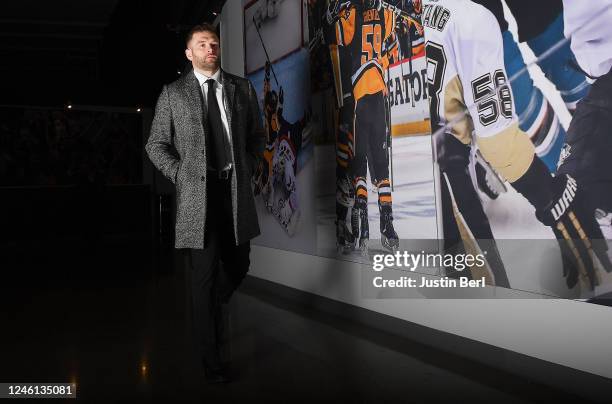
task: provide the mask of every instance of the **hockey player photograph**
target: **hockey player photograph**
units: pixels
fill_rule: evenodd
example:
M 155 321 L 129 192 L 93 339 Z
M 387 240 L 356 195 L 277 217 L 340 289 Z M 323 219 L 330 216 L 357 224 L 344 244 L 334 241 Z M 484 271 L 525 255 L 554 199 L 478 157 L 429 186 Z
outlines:
M 310 90 L 308 53 L 302 40 L 303 12 L 298 2 L 257 0 L 244 5 L 244 24 L 247 44 L 245 48 L 245 70 L 257 93 L 266 135 L 264 158 L 257 167 L 253 181 L 257 210 L 260 215 L 262 227 L 270 230 L 254 241 L 260 245 L 278 248 L 287 248 L 297 251 L 312 253 L 316 247 L 316 226 L 314 220 L 314 202 L 313 198 L 314 174 L 312 161 L 313 149 L 311 140 L 312 126 L 310 120 Z
M 432 127 L 440 176 L 445 245 L 449 248 L 465 236 L 460 230 L 467 227 L 476 239 L 493 240 L 500 210 L 488 209 L 486 215 L 481 203 L 484 193 L 478 194 L 470 177 L 471 151 L 476 148 L 488 170 L 510 184 L 516 197 L 503 196 L 495 203 L 504 206 L 506 218 L 530 215 L 541 224 L 532 224 L 534 229 L 549 228 L 542 238 L 555 237 L 558 241 L 558 260 L 548 268 L 529 268 L 542 273 L 534 278 L 541 280 L 520 287 L 529 290 L 545 290 L 552 277 L 565 279 L 566 290 L 556 289 L 555 294 L 570 296 L 568 289 L 576 288 L 572 295 L 592 297 L 602 278 L 612 269 L 605 240 L 595 214 L 595 199 L 590 188 L 592 177 L 585 178 L 577 169 L 559 169 L 555 174 L 556 158 L 545 153 L 537 155 L 539 140 L 529 136 L 522 128 L 516 105 L 526 103 L 520 98 L 529 97 L 543 106 L 544 118 L 552 114 L 536 88 L 530 94 L 523 91 L 530 85 L 521 87 L 513 85 L 520 72 L 507 76 L 505 52 L 514 45 L 505 45 L 498 19 L 478 1 L 425 0 L 422 22 L 425 32 Z M 581 90 L 588 89 L 582 70 L 557 72 L 545 62 L 547 55 L 559 51 L 554 60 L 564 60 L 562 69 L 569 69 L 571 51 L 577 52 L 574 42 L 581 35 L 567 31 L 570 14 L 566 8 L 564 12 L 566 36 L 572 39 L 572 50 L 565 46 L 565 38 L 559 38 L 560 13 L 553 13 L 550 34 L 558 40 L 547 53 L 539 50 L 538 64 L 561 91 L 567 105 L 573 106 Z M 513 256 L 498 253 L 497 245 L 488 245 L 495 253 L 491 269 L 513 287 Z M 512 228 L 512 222 L 508 222 L 504 236 L 510 238 L 531 238 L 527 228 Z M 542 136 L 565 136 L 564 130 L 553 133 L 544 131 Z M 524 26 L 519 19 L 519 32 L 526 36 Z M 576 115 L 587 102 L 578 102 Z M 584 155 L 577 158 L 589 165 Z M 610 172 L 602 171 L 600 181 Z M 456 221 L 457 213 L 465 220 Z M 543 40 L 535 32 L 533 38 Z M 529 84 L 529 78 L 521 79 Z M 568 134 L 566 142 L 573 138 Z
M 290 238 L 295 234 L 301 215 L 296 179 L 298 160 L 303 144 L 309 140 L 303 138 L 309 118 L 307 110 L 301 119 L 293 123 L 287 122 L 283 115 L 284 93 L 281 86 L 278 93 L 272 89 L 270 80 L 271 64 L 266 61 L 263 93 L 264 115 L 264 126 L 267 137 L 264 158 L 258 167 L 254 180 L 255 194 L 260 194 L 267 210 L 276 217 Z
M 426 92 L 422 28 L 420 24 L 420 2 L 402 1 L 327 1 L 320 16 L 313 19 L 320 22 L 321 44 L 329 59 L 329 70 L 333 79 L 334 104 L 337 110 L 335 143 L 336 177 L 336 201 L 334 227 L 337 251 L 346 257 L 368 257 L 377 252 L 393 252 L 402 248 L 402 239 L 435 239 L 437 235 L 435 219 L 435 199 Z
M 535 403 L 611 403 L 612 375 L 612 0 L 56 0 L 1 1 L 2 87 L 0 94 L 0 315 L 0 398 L 44 398 L 89 403 Z

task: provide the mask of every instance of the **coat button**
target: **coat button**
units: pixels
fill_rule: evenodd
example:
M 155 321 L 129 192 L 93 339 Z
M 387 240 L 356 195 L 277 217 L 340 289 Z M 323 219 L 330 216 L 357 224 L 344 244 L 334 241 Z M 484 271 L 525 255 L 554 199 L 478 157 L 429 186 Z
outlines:
M 203 176 L 201 176 L 201 181 L 205 181 L 205 177 Z
M 205 149 L 202 149 L 201 152 L 203 154 L 205 154 Z

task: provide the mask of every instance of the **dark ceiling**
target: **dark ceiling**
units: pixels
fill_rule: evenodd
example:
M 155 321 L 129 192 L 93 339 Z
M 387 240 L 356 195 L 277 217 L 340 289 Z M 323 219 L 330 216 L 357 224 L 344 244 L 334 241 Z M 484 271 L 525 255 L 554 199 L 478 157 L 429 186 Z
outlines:
M 57 106 L 68 102 L 81 105 L 136 106 L 152 107 L 163 84 L 174 80 L 185 64 L 183 39 L 185 31 L 195 23 L 214 20 L 214 12 L 220 12 L 224 0 L 85 0 L 21 0 L 0 2 L 0 75 L 2 82 L 0 93 L 0 104 Z

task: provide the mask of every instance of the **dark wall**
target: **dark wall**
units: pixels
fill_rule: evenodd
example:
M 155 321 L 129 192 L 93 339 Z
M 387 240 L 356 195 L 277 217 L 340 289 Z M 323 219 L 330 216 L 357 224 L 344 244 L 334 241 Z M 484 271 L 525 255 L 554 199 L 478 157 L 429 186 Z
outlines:
M 173 81 L 185 64 L 183 36 L 186 30 L 195 23 L 214 20 L 213 10 L 219 11 L 223 2 L 219 0 L 163 0 L 154 2 L 146 0 L 98 0 L 87 3 L 91 10 L 81 4 L 77 7 L 68 1 L 51 2 L 40 0 L 24 0 L 24 5 L 14 2 L 3 2 L 0 6 L 3 23 L 0 27 L 0 104 L 9 105 L 61 106 L 70 103 L 78 105 L 102 105 L 118 107 L 153 107 L 163 84 Z

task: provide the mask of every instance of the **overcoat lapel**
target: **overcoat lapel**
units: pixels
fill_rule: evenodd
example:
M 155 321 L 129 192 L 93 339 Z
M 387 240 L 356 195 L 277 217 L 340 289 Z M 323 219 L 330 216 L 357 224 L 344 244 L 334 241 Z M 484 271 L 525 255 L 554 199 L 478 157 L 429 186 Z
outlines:
M 223 98 L 226 115 L 228 123 L 229 132 L 232 139 L 234 134 L 232 123 L 232 118 L 234 102 L 235 86 L 232 80 L 228 79 L 224 71 L 221 71 L 223 90 Z
M 228 123 L 228 127 L 232 141 L 230 142 L 230 146 L 232 161 L 236 167 L 234 148 L 236 141 L 232 123 L 235 91 L 235 85 L 231 79 L 229 79 L 225 73 L 221 71 L 223 90 L 223 98 L 224 106 Z M 231 186 L 232 200 L 232 206 L 234 230 L 235 242 L 238 243 L 238 225 L 237 221 L 238 203 L 237 179 L 236 168 L 232 172 Z

